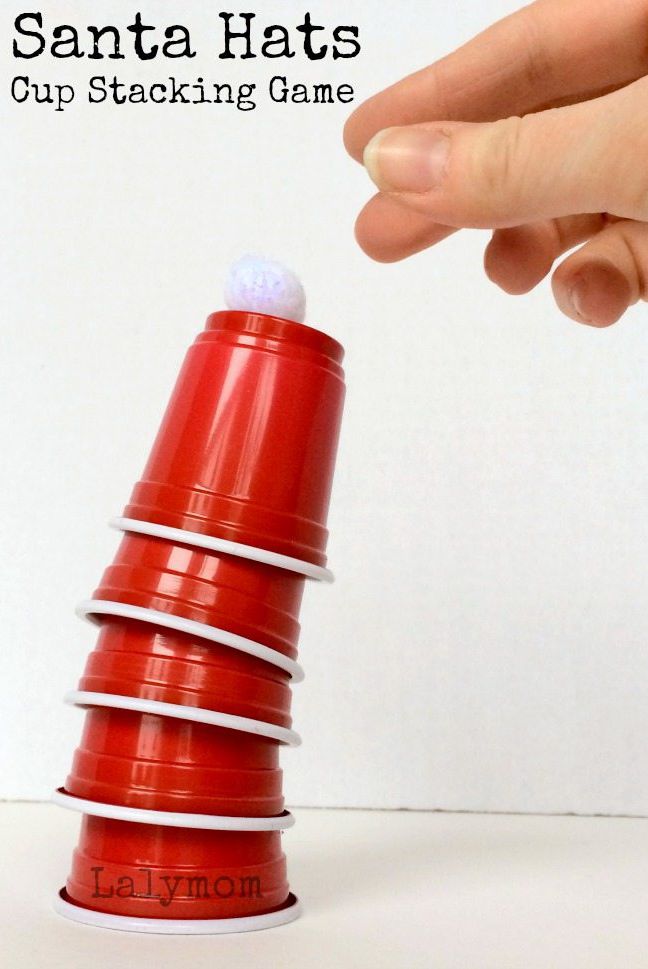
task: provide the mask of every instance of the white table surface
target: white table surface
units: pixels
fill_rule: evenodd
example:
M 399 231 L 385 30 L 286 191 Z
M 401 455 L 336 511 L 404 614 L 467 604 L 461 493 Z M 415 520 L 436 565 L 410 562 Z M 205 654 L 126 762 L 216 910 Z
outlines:
M 0 967 L 64 967 L 70 969 L 203 967 L 295 969 L 358 967 L 362 969 L 580 969 L 646 969 L 648 965 L 648 820 L 297 809 L 297 826 L 284 836 L 292 887 L 304 904 L 304 915 L 294 924 L 251 934 L 214 937 L 145 936 L 91 928 L 66 921 L 52 911 L 51 898 L 64 881 L 81 817 L 48 804 L 0 803 L 0 919 Z

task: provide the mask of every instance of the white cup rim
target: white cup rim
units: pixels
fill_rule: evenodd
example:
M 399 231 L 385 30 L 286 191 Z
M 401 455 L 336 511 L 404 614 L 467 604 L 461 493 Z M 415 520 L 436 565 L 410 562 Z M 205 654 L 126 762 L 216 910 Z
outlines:
M 206 830 L 241 831 L 284 831 L 294 826 L 295 818 L 289 811 L 285 811 L 280 815 L 268 817 L 245 817 L 210 815 L 205 814 L 162 811 L 94 801 L 70 794 L 63 788 L 59 788 L 51 795 L 51 801 L 61 807 L 81 813 L 112 820 L 120 820 L 137 823 Z
M 105 707 L 164 716 L 222 727 L 269 738 L 288 746 L 295 747 L 301 745 L 301 738 L 296 731 L 265 722 L 216 711 L 136 697 L 88 691 L 71 690 L 64 695 L 64 702 L 71 705 L 83 707 Z
M 334 582 L 334 575 L 329 569 L 289 556 L 284 555 L 265 549 L 226 540 L 196 532 L 176 528 L 146 521 L 118 516 L 110 520 L 109 526 L 121 531 L 139 533 L 168 540 L 175 543 L 188 545 L 247 559 L 303 575 L 310 579 L 330 583 Z
M 287 672 L 295 683 L 303 681 L 305 674 L 300 664 L 276 650 L 257 642 L 222 629 L 162 611 L 111 600 L 89 599 L 78 603 L 75 612 L 81 618 L 95 622 L 94 616 L 107 615 L 138 620 L 182 632 L 245 652 Z

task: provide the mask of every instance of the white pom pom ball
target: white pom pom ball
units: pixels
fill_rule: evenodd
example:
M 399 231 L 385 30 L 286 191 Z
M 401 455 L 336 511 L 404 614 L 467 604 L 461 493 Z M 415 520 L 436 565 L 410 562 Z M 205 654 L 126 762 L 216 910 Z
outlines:
M 233 264 L 226 279 L 225 290 L 225 301 L 228 309 L 255 312 L 275 316 L 302 323 L 305 317 L 306 299 L 302 284 L 294 273 L 279 263 L 256 255 L 246 255 Z

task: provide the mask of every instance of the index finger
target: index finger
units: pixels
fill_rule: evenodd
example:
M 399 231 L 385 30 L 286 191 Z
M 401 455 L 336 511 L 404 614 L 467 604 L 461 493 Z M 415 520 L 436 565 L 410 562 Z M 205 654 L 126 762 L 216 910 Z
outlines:
M 559 99 L 584 97 L 605 88 L 634 81 L 648 72 L 645 29 L 648 20 L 646 0 L 599 0 L 593 10 L 591 0 L 538 0 L 495 24 L 447 57 L 409 76 L 364 102 L 348 120 L 344 135 L 347 151 L 360 162 L 366 143 L 382 128 L 439 120 L 484 122 L 529 112 Z

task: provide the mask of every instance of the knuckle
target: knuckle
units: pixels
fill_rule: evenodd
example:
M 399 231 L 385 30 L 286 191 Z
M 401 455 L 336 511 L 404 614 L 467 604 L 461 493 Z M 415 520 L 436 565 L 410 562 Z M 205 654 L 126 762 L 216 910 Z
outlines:
M 446 61 L 442 60 L 436 63 L 413 76 L 414 80 L 424 74 L 426 82 L 426 100 L 430 105 L 434 105 L 435 114 L 439 117 L 454 121 L 455 113 L 451 95 L 454 85 L 453 76 L 449 73 Z
M 521 81 L 529 92 L 535 93 L 539 86 L 544 86 L 552 80 L 555 68 L 554 59 L 550 54 L 546 41 L 546 26 L 543 22 L 535 5 L 531 5 L 519 11 L 516 22 L 517 28 L 520 32 L 521 44 L 516 48 L 523 51 L 523 60 L 521 66 Z
M 527 159 L 524 145 L 525 141 L 525 119 L 514 116 L 493 123 L 488 126 L 486 138 L 481 142 L 476 161 L 477 168 L 475 183 L 482 197 L 482 202 L 498 210 L 503 202 L 514 205 L 522 193 L 526 179 Z
M 616 199 L 610 198 L 610 209 L 622 217 L 648 221 L 648 171 L 644 165 L 636 163 L 637 158 L 648 158 L 648 125 L 644 130 L 638 131 L 632 139 L 632 161 L 627 156 L 619 158 L 618 164 L 612 166 L 613 170 L 608 189 L 616 195 L 619 190 L 621 194 L 621 210 L 617 212 Z
M 597 116 L 594 156 L 591 160 L 593 169 L 598 173 L 597 186 L 604 208 L 615 216 L 646 221 L 648 217 L 648 168 L 642 162 L 648 155 L 648 118 L 641 108 L 648 96 L 648 77 L 613 94 L 608 100 L 608 112 Z

